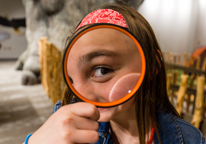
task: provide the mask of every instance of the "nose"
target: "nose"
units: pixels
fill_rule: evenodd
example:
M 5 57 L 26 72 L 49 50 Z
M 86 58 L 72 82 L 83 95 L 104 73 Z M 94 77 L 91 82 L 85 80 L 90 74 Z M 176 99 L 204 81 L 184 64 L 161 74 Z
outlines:
M 98 102 L 99 100 L 98 96 L 94 93 L 94 89 L 92 85 L 90 84 L 81 83 L 77 84 L 74 83 L 73 86 L 76 91 L 83 97 L 89 100 L 93 101 Z

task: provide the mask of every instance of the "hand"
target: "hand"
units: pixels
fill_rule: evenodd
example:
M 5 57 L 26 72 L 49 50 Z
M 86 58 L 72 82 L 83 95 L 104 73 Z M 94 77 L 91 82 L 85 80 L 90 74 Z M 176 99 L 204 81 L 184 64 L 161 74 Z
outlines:
M 100 115 L 98 109 L 93 105 L 88 103 L 82 102 L 77 103 L 68 105 L 62 107 L 56 112 L 30 137 L 28 144 L 55 144 L 59 143 L 62 144 L 68 144 L 87 143 L 93 143 L 97 142 L 99 138 L 98 133 L 97 131 L 99 126 L 97 120 L 99 119 Z

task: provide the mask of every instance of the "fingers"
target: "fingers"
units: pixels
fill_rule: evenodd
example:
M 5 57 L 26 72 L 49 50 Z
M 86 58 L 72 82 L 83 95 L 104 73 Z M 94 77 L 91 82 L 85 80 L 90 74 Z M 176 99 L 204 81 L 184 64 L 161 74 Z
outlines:
M 100 115 L 99 111 L 98 111 L 97 107 L 91 104 L 83 102 L 78 102 L 80 103 L 73 104 L 71 105 L 71 109 L 72 113 L 73 113 L 78 116 L 82 117 L 86 117 L 93 120 L 97 121 L 99 119 Z
M 90 119 L 77 116 L 73 116 L 72 119 L 71 121 L 71 119 L 66 122 L 66 121 L 63 122 L 67 124 L 63 126 L 63 140 L 64 140 L 70 143 L 78 143 L 82 144 L 89 143 L 96 143 L 98 141 L 99 137 L 97 130 L 98 130 L 98 122 Z
M 85 143 L 96 143 L 98 141 L 99 137 L 98 133 L 97 131 L 85 130 L 79 130 L 74 132 L 72 138 L 74 139 L 72 140 L 76 142 L 74 143 L 82 143 L 80 144 Z
M 92 130 L 93 130 L 97 131 L 99 127 L 99 126 L 98 122 L 87 118 L 86 119 L 81 117 L 77 118 L 79 119 L 75 119 L 75 125 L 77 129 Z
M 95 143 L 97 142 L 99 138 L 98 133 L 97 131 L 99 126 L 97 120 L 98 120 L 100 115 L 98 110 L 94 105 L 83 102 L 79 103 L 72 104 L 68 105 L 62 107 L 49 118 L 30 138 L 30 139 L 29 143 L 34 144 L 39 143 L 37 144 L 41 144 L 50 143 L 48 144 L 58 143 L 67 144 L 67 143 L 71 144 L 84 143 Z
M 60 122 L 60 126 L 57 127 L 60 128 L 61 134 L 60 138 L 61 137 L 64 139 L 62 140 L 72 143 L 93 143 L 97 142 L 99 138 L 97 130 L 98 130 L 99 126 L 98 122 L 96 121 L 99 119 L 100 115 L 98 110 L 94 105 L 87 103 L 83 102 L 79 102 L 79 103 L 72 104 L 62 107 L 61 110 L 57 111 L 58 115 L 61 116 Z

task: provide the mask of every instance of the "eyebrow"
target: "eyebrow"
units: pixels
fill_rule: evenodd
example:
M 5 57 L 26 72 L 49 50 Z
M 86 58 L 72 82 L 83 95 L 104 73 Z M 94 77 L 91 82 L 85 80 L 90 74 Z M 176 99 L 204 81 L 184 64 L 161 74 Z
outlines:
M 109 50 L 98 50 L 96 51 L 90 52 L 84 55 L 79 58 L 78 66 L 80 67 L 83 63 L 90 61 L 95 58 L 103 56 L 115 57 L 119 55 L 121 55 L 116 52 Z

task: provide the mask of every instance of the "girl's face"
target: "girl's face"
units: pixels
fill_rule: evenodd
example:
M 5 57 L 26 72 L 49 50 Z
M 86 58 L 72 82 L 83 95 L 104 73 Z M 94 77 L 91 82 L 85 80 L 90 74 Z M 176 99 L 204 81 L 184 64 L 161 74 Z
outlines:
M 111 91 L 116 82 L 120 79 L 126 75 L 133 73 L 141 73 L 141 60 L 140 55 L 135 44 L 131 38 L 125 34 L 117 30 L 109 28 L 99 28 L 88 32 L 81 36 L 74 44 L 70 52 L 68 57 L 67 66 L 68 74 L 71 79 L 73 83 L 73 87 L 82 95 L 88 99 L 93 101 L 100 102 L 108 102 L 113 101 L 119 99 L 117 94 L 112 95 Z M 100 121 L 108 121 L 112 119 L 120 113 L 126 112 L 133 107 L 133 98 L 127 102 L 121 105 L 111 108 L 99 108 L 100 112 Z M 124 82 L 116 90 L 124 88 Z

